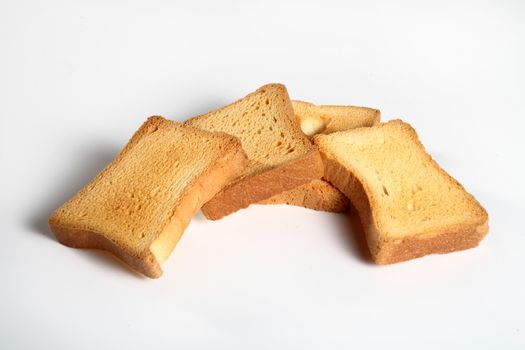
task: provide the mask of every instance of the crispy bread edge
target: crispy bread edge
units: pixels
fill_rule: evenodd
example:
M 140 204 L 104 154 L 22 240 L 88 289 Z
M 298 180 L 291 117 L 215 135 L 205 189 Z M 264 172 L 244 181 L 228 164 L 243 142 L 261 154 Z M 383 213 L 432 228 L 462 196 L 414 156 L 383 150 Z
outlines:
M 226 152 L 223 158 L 232 162 L 227 164 L 219 161 L 201 175 L 185 192 L 178 208 L 175 208 L 173 213 L 156 239 L 152 244 L 153 247 L 159 238 L 168 234 L 174 237 L 170 242 L 175 246 L 194 213 L 208 198 L 213 196 L 229 181 L 237 176 L 245 167 L 247 160 L 239 140 L 229 135 L 223 134 L 232 139 L 231 149 Z M 132 268 L 151 278 L 159 278 L 162 274 L 162 270 L 155 254 L 149 249 L 140 256 L 136 256 L 98 232 L 78 229 L 61 225 L 59 215 L 59 208 L 52 215 L 49 220 L 49 226 L 59 242 L 67 246 L 75 248 L 99 249 L 108 251 L 127 263 Z M 168 121 L 158 115 L 149 118 L 135 133 L 130 140 L 113 161 L 105 168 L 89 183 L 71 198 L 79 196 L 86 192 L 99 181 L 109 169 L 120 161 L 126 154 L 143 136 L 159 127 L 163 123 Z M 212 187 L 217 186 L 207 196 L 203 196 L 201 192 L 195 193 L 197 189 L 210 189 L 207 178 L 212 179 Z M 173 233 L 177 228 L 181 228 L 179 233 Z M 185 209 L 193 207 L 193 211 Z M 223 174 L 222 181 L 218 181 Z M 195 201 L 195 197 L 202 199 Z M 190 206 L 191 201 L 196 203 Z
M 276 195 L 266 200 L 262 201 L 256 204 L 283 204 L 304 207 L 312 210 L 339 213 L 344 213 L 348 211 L 349 207 L 349 200 L 344 194 L 328 182 L 328 181 L 321 179 L 330 189 L 333 193 L 326 195 L 320 187 L 314 185 L 316 180 L 314 180 L 309 183 L 288 191 Z
M 419 147 L 424 151 L 432 165 L 439 172 L 445 175 L 462 188 L 483 210 L 483 217 L 480 223 L 475 225 L 457 225 L 430 232 L 426 232 L 415 236 L 402 239 L 383 239 L 378 236 L 381 230 L 373 215 L 374 199 L 370 195 L 366 185 L 359 181 L 357 177 L 329 154 L 320 149 L 321 156 L 325 167 L 324 177 L 348 197 L 357 210 L 366 234 L 366 239 L 374 261 L 379 264 L 388 264 L 400 262 L 436 253 L 447 253 L 476 247 L 489 231 L 488 214 L 475 198 L 460 184 L 439 166 L 425 150 L 415 131 L 410 125 L 399 120 L 394 120 L 393 123 L 402 123 L 409 128 L 410 135 Z
M 321 178 L 324 171 L 322 161 L 319 152 L 316 147 L 312 147 L 311 151 L 302 157 L 292 160 L 271 169 L 250 177 L 231 186 L 226 188 L 205 204 L 202 208 L 204 215 L 211 220 L 217 220 L 236 211 L 258 202 L 269 198 L 276 194 L 289 190 L 307 183 L 312 180 Z
M 292 189 L 293 193 L 283 192 L 260 202 L 257 204 L 284 204 L 303 207 L 314 210 L 338 213 L 343 213 L 348 211 L 349 205 L 349 201 L 347 197 L 336 188 L 333 188 L 341 195 L 332 197 L 332 200 L 327 200 L 320 189 L 316 187 L 306 187 L 308 185 Z M 370 125 L 362 125 L 365 127 L 377 125 L 380 121 L 380 110 L 367 107 L 347 106 L 323 105 L 318 105 L 308 102 L 300 100 L 292 100 L 292 108 L 294 104 L 300 105 L 304 108 L 343 107 L 361 108 L 376 112 L 375 113 Z M 345 130 L 331 130 L 328 124 L 320 134 L 335 132 Z M 296 116 L 295 120 L 300 128 L 300 118 Z M 296 198 L 296 195 L 300 195 L 300 198 Z M 326 182 L 331 186 L 330 182 Z

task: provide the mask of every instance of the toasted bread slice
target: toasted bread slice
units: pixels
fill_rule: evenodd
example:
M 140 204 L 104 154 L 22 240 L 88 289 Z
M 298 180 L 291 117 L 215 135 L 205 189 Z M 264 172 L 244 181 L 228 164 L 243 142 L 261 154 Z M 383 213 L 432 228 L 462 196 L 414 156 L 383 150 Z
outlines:
M 296 118 L 298 119 L 302 130 L 304 134 L 310 137 L 320 133 L 325 134 L 352 129 L 360 127 L 364 127 L 376 125 L 380 119 L 380 110 L 364 107 L 328 105 L 316 105 L 308 102 L 293 100 L 292 104 Z
M 488 214 L 471 194 L 467 193 L 461 185 L 449 175 L 427 154 L 416 133 L 411 126 L 399 120 L 395 120 L 377 126 L 324 135 L 315 135 L 314 140 L 319 147 L 325 166 L 325 178 L 349 197 L 352 203 L 358 211 L 367 236 L 368 245 L 375 261 L 380 264 L 394 263 L 419 257 L 433 253 L 444 253 L 476 247 L 488 231 Z
M 61 243 L 75 248 L 95 248 L 109 251 L 146 276 L 157 279 L 162 273 L 160 265 L 170 255 L 194 213 L 229 182 L 241 173 L 247 162 L 239 140 L 223 133 L 212 133 L 184 126 L 160 117 L 151 117 L 143 124 L 116 158 L 84 188 L 53 213 L 49 221 L 49 226 Z
M 286 88 L 279 84 L 268 84 L 240 100 L 213 112 L 189 119 L 184 124 L 210 131 L 221 131 L 239 137 L 249 160 L 248 165 L 243 173 L 210 201 L 203 206 L 203 213 L 209 219 L 217 219 L 282 192 L 302 185 L 322 177 L 323 167 L 318 150 L 301 131 L 295 119 Z
M 342 213 L 347 211 L 349 206 L 349 201 L 345 195 L 326 181 L 321 179 L 317 180 L 314 180 L 306 184 L 274 196 L 264 201 L 260 202 L 260 204 L 284 204 L 304 207 L 315 210 Z
M 292 104 L 294 112 L 304 134 L 310 137 L 318 133 L 325 134 L 352 129 L 360 127 L 367 127 L 375 125 L 380 121 L 380 110 L 364 107 L 348 106 L 316 105 L 307 102 L 292 100 Z M 260 202 L 260 204 L 286 204 L 305 207 L 316 210 L 340 213 L 348 211 L 348 199 L 338 190 L 325 180 L 315 180 L 310 183 L 299 187 L 276 195 L 267 200 Z

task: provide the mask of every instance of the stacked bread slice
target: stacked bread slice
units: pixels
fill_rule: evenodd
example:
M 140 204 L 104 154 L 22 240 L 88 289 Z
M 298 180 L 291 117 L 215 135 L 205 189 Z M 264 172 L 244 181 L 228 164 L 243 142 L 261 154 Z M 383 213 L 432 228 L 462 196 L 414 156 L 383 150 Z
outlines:
M 187 120 L 184 124 L 209 131 L 220 131 L 238 137 L 248 157 L 248 164 L 241 175 L 210 201 L 203 206 L 202 211 L 208 219 L 217 219 L 275 195 L 308 183 L 312 180 L 320 178 L 323 174 L 323 165 L 318 151 L 298 126 L 286 88 L 279 84 L 270 84 L 262 87 L 253 93 L 234 103 L 213 112 Z
M 317 106 L 306 102 L 290 101 L 286 88 L 280 84 L 269 84 L 231 104 L 212 112 L 179 123 L 152 116 L 140 127 L 116 158 L 86 186 L 53 213 L 49 220 L 50 227 L 60 242 L 71 247 L 107 250 L 147 277 L 156 278 L 162 274 L 161 265 L 171 253 L 196 211 L 201 209 L 207 218 L 216 220 L 254 204 L 291 204 L 322 211 L 347 212 L 351 202 L 360 215 L 374 261 L 381 264 L 399 262 L 432 253 L 440 253 L 475 247 L 488 231 L 488 215 L 479 203 L 456 181 L 437 165 L 425 151 L 413 129 L 407 124 L 398 120 L 380 124 L 378 110 L 364 107 L 344 106 Z
M 299 122 L 302 132 L 310 138 L 317 134 L 329 134 L 333 132 L 348 130 L 361 127 L 367 127 L 375 125 L 380 121 L 380 111 L 372 108 L 351 106 L 342 106 L 322 105 L 318 106 L 311 103 L 293 100 L 292 103 L 296 120 Z M 320 180 L 314 180 L 309 183 L 289 191 L 278 194 L 266 200 L 259 202 L 262 204 L 284 204 L 300 206 L 316 210 L 340 213 L 348 211 L 349 202 L 346 196 L 326 180 L 322 179 Z

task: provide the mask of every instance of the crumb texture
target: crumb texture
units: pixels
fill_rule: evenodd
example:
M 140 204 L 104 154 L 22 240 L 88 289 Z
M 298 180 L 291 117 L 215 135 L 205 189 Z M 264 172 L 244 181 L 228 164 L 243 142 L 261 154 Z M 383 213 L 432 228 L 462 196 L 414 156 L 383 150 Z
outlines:
M 286 88 L 280 84 L 268 84 L 234 103 L 207 114 L 189 119 L 184 124 L 210 131 L 221 131 L 239 138 L 248 158 L 248 164 L 243 173 L 203 207 L 203 213 L 209 219 L 217 219 L 277 194 L 307 183 L 322 176 L 323 170 L 321 158 L 316 148 L 302 132 L 294 116 L 292 106 Z
M 293 118 L 293 111 L 290 106 L 290 102 L 285 86 L 278 84 L 270 84 L 262 87 L 255 92 L 234 103 L 207 114 L 189 119 L 185 124 L 210 131 L 221 131 L 236 136 L 241 140 L 242 146 L 249 158 L 249 163 L 241 178 L 254 175 L 300 157 L 313 149 L 309 141 L 301 132 Z

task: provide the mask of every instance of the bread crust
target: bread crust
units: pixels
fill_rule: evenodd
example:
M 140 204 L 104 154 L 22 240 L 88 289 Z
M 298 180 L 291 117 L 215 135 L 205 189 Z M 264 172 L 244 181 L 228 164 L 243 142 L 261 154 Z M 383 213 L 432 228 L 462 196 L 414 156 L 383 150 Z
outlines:
M 447 253 L 476 247 L 488 232 L 488 215 L 478 202 L 472 197 L 482 210 L 480 221 L 471 224 L 451 225 L 437 229 L 423 232 L 417 235 L 397 239 L 385 237 L 380 233 L 384 230 L 381 225 L 374 217 L 374 209 L 378 206 L 377 201 L 367 183 L 362 180 L 362 175 L 354 173 L 338 162 L 336 158 L 328 152 L 324 152 L 321 148 L 321 155 L 325 168 L 324 177 L 348 197 L 358 212 L 366 234 L 366 238 L 372 257 L 377 264 L 390 264 L 404 261 L 436 253 Z M 461 185 L 447 173 L 427 154 L 429 161 L 436 170 L 446 176 L 463 189 Z M 407 124 L 403 124 L 411 129 L 411 135 L 418 146 L 424 148 L 413 129 Z M 397 120 L 390 123 L 403 123 Z
M 325 175 L 335 187 L 340 189 L 350 200 L 359 213 L 360 219 L 366 233 L 366 238 L 372 257 L 377 264 L 390 264 L 405 261 L 435 253 L 447 253 L 476 247 L 488 232 L 488 220 L 478 225 L 450 227 L 445 230 L 426 233 L 401 239 L 380 239 L 379 234 L 380 229 L 373 217 L 373 211 L 366 191 L 362 184 L 338 162 L 322 153 L 326 171 Z
M 259 204 L 284 204 L 303 207 L 319 211 L 325 211 L 337 213 L 344 213 L 348 211 L 349 205 L 349 201 L 347 197 L 327 181 L 322 179 L 318 180 L 314 180 L 309 183 L 293 189 L 274 196 L 266 200 L 259 202 Z
M 320 154 L 316 147 L 313 147 L 311 151 L 302 157 L 287 162 L 279 166 L 251 177 L 245 179 L 226 188 L 205 204 L 202 208 L 204 215 L 211 220 L 217 220 L 240 209 L 245 208 L 254 203 L 265 200 L 278 193 L 292 189 L 307 183 L 313 179 L 320 179 L 324 171 Z
M 157 238 L 152 243 L 149 248 L 137 254 L 130 251 L 117 242 L 108 238 L 104 233 L 81 229 L 65 225 L 61 221 L 60 208 L 49 218 L 49 226 L 59 242 L 69 247 L 106 250 L 122 260 L 135 270 L 150 278 L 159 278 L 162 274 L 161 263 L 169 254 L 180 238 L 195 212 L 227 183 L 236 177 L 244 168 L 247 162 L 246 156 L 238 139 L 220 132 L 229 141 L 225 143 L 223 156 L 189 184 L 181 197 L 179 203 L 157 234 Z M 116 165 L 143 136 L 157 129 L 163 122 L 175 123 L 160 117 L 155 116 L 149 118 L 137 131 L 115 159 L 88 184 L 74 196 L 81 196 L 89 191 L 112 167 Z M 153 245 L 157 249 L 152 249 Z
M 375 259 L 378 264 L 390 264 L 418 258 L 431 254 L 441 254 L 464 250 L 476 247 L 488 232 L 488 221 L 480 225 L 474 225 L 459 227 L 451 227 L 445 231 L 437 231 L 423 234 L 405 239 L 380 241 Z
M 94 249 L 103 250 L 111 253 L 123 261 L 135 270 L 150 278 L 159 278 L 162 274 L 162 269 L 151 252 L 149 251 L 142 256 L 137 256 L 130 253 L 116 243 L 111 241 L 102 234 L 94 231 L 84 230 L 61 226 L 50 220 L 49 227 L 59 242 L 64 245 L 74 248 L 87 249 Z
M 232 182 L 224 190 L 203 206 L 202 211 L 208 219 L 217 220 L 236 211 L 280 193 L 307 183 L 315 179 L 320 179 L 323 172 L 322 163 L 318 150 L 303 133 L 300 128 L 299 122 L 294 115 L 292 105 L 285 86 L 281 84 L 268 84 L 261 87 L 254 92 L 230 104 L 209 113 L 188 119 L 184 124 L 206 130 L 222 130 L 238 136 L 242 142 L 247 142 L 252 145 L 252 140 L 264 140 L 262 134 L 253 134 L 248 139 L 243 132 L 239 132 L 234 126 L 248 114 L 253 118 L 254 111 L 249 112 L 246 106 L 241 109 L 237 109 L 239 105 L 251 99 L 256 103 L 259 98 L 264 107 L 271 104 L 271 99 L 278 99 L 277 106 L 282 109 L 282 121 L 286 127 L 282 130 L 275 129 L 270 125 L 270 129 L 275 136 L 281 131 L 281 137 L 285 136 L 283 130 L 287 135 L 288 139 L 293 141 L 290 151 L 296 150 L 292 157 L 281 155 L 278 161 L 256 171 L 244 174 Z M 220 112 L 236 116 L 234 121 L 212 123 L 208 125 L 208 121 L 215 121 Z M 249 164 L 261 164 L 261 158 L 253 157 L 248 150 Z M 271 114 L 266 109 L 265 112 L 259 111 L 266 122 L 271 122 Z M 270 147 L 274 150 L 286 143 L 279 140 L 280 146 L 273 145 Z M 273 121 L 277 122 L 275 116 Z M 257 153 L 252 149 L 253 154 Z
M 311 139 L 314 134 L 326 134 L 361 127 L 367 127 L 377 125 L 380 120 L 380 110 L 365 107 L 332 105 L 316 105 L 309 102 L 297 100 L 292 100 L 292 105 L 294 112 L 295 120 L 301 128 L 302 132 Z M 285 204 L 303 207 L 319 211 L 323 211 L 339 213 L 343 213 L 348 211 L 349 201 L 347 197 L 327 181 L 322 180 L 314 180 L 309 183 L 291 190 L 283 192 L 259 203 L 260 204 Z M 310 125 L 310 130 L 305 129 L 306 125 Z

